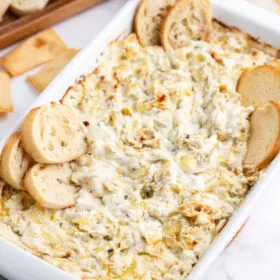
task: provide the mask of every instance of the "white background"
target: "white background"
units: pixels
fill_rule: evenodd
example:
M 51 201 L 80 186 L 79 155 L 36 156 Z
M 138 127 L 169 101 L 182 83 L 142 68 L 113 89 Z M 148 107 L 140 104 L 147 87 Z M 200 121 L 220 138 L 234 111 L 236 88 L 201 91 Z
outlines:
M 232 244 L 224 250 L 223 254 L 219 257 L 202 280 L 265 280 L 280 280 L 280 173 L 279 169 L 279 175 L 272 184 L 249 218 L 248 222 L 240 234 Z M 85 46 L 110 20 L 123 5 L 127 0 L 107 0 L 107 1 L 53 27 L 61 36 L 70 47 L 81 48 Z M 4 135 L 9 128 L 17 119 L 32 103 L 38 95 L 25 81 L 26 74 L 22 76 L 13 79 L 12 88 L 15 112 L 4 116 L 0 116 L 0 138 Z M 277 6 L 276 0 L 248 0 L 276 12 Z M 7 52 L 9 48 L 0 52 L 0 56 Z M 227 1 L 235 1 L 233 0 L 224 0 Z M 39 71 L 37 69 L 32 72 Z

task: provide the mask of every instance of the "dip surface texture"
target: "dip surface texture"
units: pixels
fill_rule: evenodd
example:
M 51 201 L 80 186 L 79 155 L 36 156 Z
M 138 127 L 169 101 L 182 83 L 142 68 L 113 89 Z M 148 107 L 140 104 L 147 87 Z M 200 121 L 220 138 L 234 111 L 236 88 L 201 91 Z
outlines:
M 75 85 L 64 101 L 78 110 L 87 134 L 88 153 L 72 163 L 72 181 L 78 185 L 78 202 L 75 207 L 59 211 L 40 208 L 25 192 L 17 192 L 6 186 L 0 186 L 0 235 L 47 261 L 83 279 L 157 279 L 174 280 L 184 279 L 191 272 L 192 268 L 204 254 L 229 217 L 242 201 L 249 187 L 258 178 L 257 173 L 249 177 L 244 174 L 242 163 L 246 152 L 249 133 L 249 116 L 253 109 L 244 107 L 240 103 L 240 96 L 234 89 L 241 73 L 249 67 L 265 64 L 280 66 L 276 58 L 277 50 L 259 43 L 237 30 L 231 30 L 214 21 L 212 36 L 209 42 L 193 41 L 188 47 L 165 53 L 161 47 L 141 48 L 134 33 L 122 41 L 112 43 L 109 52 L 94 72 L 86 76 Z

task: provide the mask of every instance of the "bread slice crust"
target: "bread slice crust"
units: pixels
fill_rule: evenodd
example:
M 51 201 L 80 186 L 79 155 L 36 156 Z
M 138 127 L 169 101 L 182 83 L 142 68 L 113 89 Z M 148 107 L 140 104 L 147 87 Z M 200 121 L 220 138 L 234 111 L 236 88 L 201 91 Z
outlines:
M 170 9 L 176 2 L 176 0 L 156 0 L 158 1 L 150 0 L 142 0 L 137 10 L 135 17 L 134 24 L 134 28 L 138 37 L 139 41 L 142 46 L 148 46 L 159 45 L 161 44 L 160 39 L 160 30 L 164 19 L 167 15 Z
M 21 144 L 21 134 L 18 130 L 10 136 L 3 149 L 1 154 L 0 169 L 1 176 L 7 184 L 8 184 L 12 187 L 17 190 L 24 190 L 23 183 L 23 177 L 27 170 L 30 166 L 32 162 L 31 158 L 25 152 Z
M 67 105 L 61 104 L 52 104 L 52 106 L 43 106 L 35 108 L 26 116 L 22 125 L 22 139 L 23 147 L 34 160 L 39 163 L 64 163 L 76 159 L 86 152 L 86 144 L 84 132 L 78 114 L 75 109 Z
M 267 104 L 263 107 L 258 107 L 252 115 L 250 120 L 251 124 L 251 132 L 248 141 L 248 145 L 247 152 L 244 159 L 244 166 L 248 168 L 259 169 L 265 168 L 275 157 L 278 153 L 280 149 L 280 104 L 272 100 Z M 256 155 L 260 155 L 263 151 L 264 146 L 268 150 L 264 152 L 266 152 L 260 159 L 256 160 Z M 275 135 L 273 138 L 269 137 L 272 130 Z M 267 142 L 261 143 L 265 137 Z M 270 113 L 273 113 L 268 110 L 275 110 L 273 115 Z M 268 116 L 266 120 L 264 120 L 264 116 Z M 260 117 L 256 114 L 262 114 Z
M 172 8 L 163 22 L 160 36 L 162 44 L 165 50 L 176 49 L 182 47 L 187 46 L 190 40 L 207 40 L 210 34 L 212 28 L 212 24 L 211 4 L 209 0 L 182 0 L 177 3 Z M 196 30 L 190 29 L 190 21 L 197 21 L 193 24 L 196 26 Z M 200 13 L 198 17 L 194 17 L 194 10 L 196 10 Z M 201 22 L 197 22 L 200 17 Z
M 276 100 L 274 101 L 280 102 L 280 68 L 268 65 L 262 65 L 252 69 L 252 68 L 245 70 L 241 75 L 239 79 L 236 87 L 236 91 L 241 94 L 241 102 L 243 106 L 252 106 L 256 107 L 261 106 L 271 100 Z

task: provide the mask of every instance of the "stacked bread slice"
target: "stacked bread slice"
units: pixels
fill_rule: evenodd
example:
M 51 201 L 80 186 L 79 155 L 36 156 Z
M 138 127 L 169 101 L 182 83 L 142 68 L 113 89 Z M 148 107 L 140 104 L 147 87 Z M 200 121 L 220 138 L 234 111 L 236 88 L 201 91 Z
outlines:
M 23 183 L 23 178 L 32 161 L 30 157 L 24 150 L 20 141 L 21 137 L 21 132 L 17 131 L 9 137 L 7 142 L 2 151 L 0 166 L 1 176 L 9 185 L 18 190 L 24 190 Z
M 162 45 L 165 50 L 175 49 L 186 46 L 190 43 L 190 40 L 207 40 L 208 37 L 211 31 L 211 24 L 212 20 L 211 11 L 211 5 L 209 0 L 183 0 L 179 1 L 173 0 L 160 0 L 156 1 L 148 0 L 142 0 L 135 17 L 135 30 L 138 36 L 140 43 L 144 46 Z
M 248 142 L 248 150 L 244 160 L 244 166 L 255 169 L 263 168 L 276 156 L 280 148 L 280 113 L 278 101 L 280 103 L 280 69 L 270 66 L 265 65 L 247 70 L 241 75 L 236 89 L 241 95 L 241 101 L 243 106 L 253 106 L 255 110 L 250 119 L 250 136 Z M 135 16 L 135 30 L 140 43 L 144 46 L 149 46 L 162 45 L 165 50 L 172 50 L 188 46 L 191 40 L 207 40 L 211 31 L 211 24 L 212 20 L 211 11 L 211 4 L 209 0 L 162 0 L 156 1 L 146 0 L 142 0 Z
M 160 32 L 163 22 L 167 15 L 169 11 L 176 2 L 176 0 L 159 0 L 155 1 L 151 0 L 144 0 L 146 1 L 141 1 L 135 17 L 135 27 L 137 35 L 139 40 L 143 46 L 147 46 L 160 45 Z
M 87 147 L 85 137 L 84 128 L 77 112 L 73 107 L 63 104 L 52 103 L 50 106 L 43 106 L 32 109 L 25 118 L 20 131 L 14 133 L 8 140 L 2 151 L 1 157 L 0 172 L 1 176 L 5 182 L 15 189 L 26 191 L 43 207 L 55 209 L 61 209 L 75 205 L 77 194 L 77 187 L 71 180 L 72 171 L 70 162 L 76 159 L 86 152 Z
M 241 76 L 237 85 L 237 90 L 241 95 L 241 101 L 243 106 L 254 106 L 255 110 L 250 119 L 250 133 L 248 141 L 248 146 L 247 153 L 244 160 L 244 166 L 251 168 L 263 168 L 273 160 L 280 150 L 280 73 L 280 69 L 271 66 L 263 65 L 252 69 L 246 70 Z

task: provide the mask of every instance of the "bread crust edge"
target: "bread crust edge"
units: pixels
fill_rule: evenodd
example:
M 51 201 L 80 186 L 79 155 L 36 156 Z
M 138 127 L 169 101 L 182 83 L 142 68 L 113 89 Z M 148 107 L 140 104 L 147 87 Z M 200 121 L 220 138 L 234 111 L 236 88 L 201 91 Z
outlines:
M 45 109 L 48 106 L 42 106 L 34 108 L 27 114 L 22 124 L 22 139 L 21 139 L 24 150 L 29 154 L 34 161 L 42 163 L 46 163 L 47 159 L 45 158 L 37 147 L 37 144 L 34 138 L 33 134 L 33 130 L 34 122 L 36 119 L 41 110 Z
M 264 158 L 260 161 L 252 165 L 248 164 L 245 163 L 246 154 L 243 162 L 243 167 L 252 170 L 259 170 L 264 168 L 271 163 L 271 162 L 277 155 L 280 149 L 280 104 L 273 100 L 270 100 L 268 104 L 270 103 L 272 105 L 277 109 L 278 115 L 278 126 L 279 124 L 278 131 L 278 136 L 275 141 L 273 146 L 271 149 Z
M 142 40 L 141 41 L 141 36 L 139 36 L 139 27 L 140 23 L 139 22 L 140 18 L 140 14 L 146 3 L 145 4 L 145 0 L 141 0 L 141 1 L 137 9 L 136 13 L 134 17 L 133 26 L 133 28 L 136 34 L 140 44 L 142 44 L 140 45 L 144 47 L 146 46 Z
M 11 158 L 10 157 L 11 153 L 14 148 L 14 147 L 20 139 L 21 134 L 20 131 L 17 131 L 10 135 L 10 136 L 4 146 L 1 153 L 0 164 L 0 174 L 3 179 L 6 183 L 12 187 L 17 190 L 24 190 L 23 186 L 19 186 L 14 180 L 11 175 L 12 174 L 6 174 L 8 173 L 4 170 L 7 168 L 9 169 L 10 163 Z
M 268 101 L 276 108 L 278 112 L 279 124 L 278 133 L 278 137 L 275 142 L 273 147 L 266 157 L 261 161 L 262 162 L 257 163 L 256 168 L 258 169 L 262 169 L 266 167 L 277 155 L 280 149 L 280 104 L 273 100 Z

